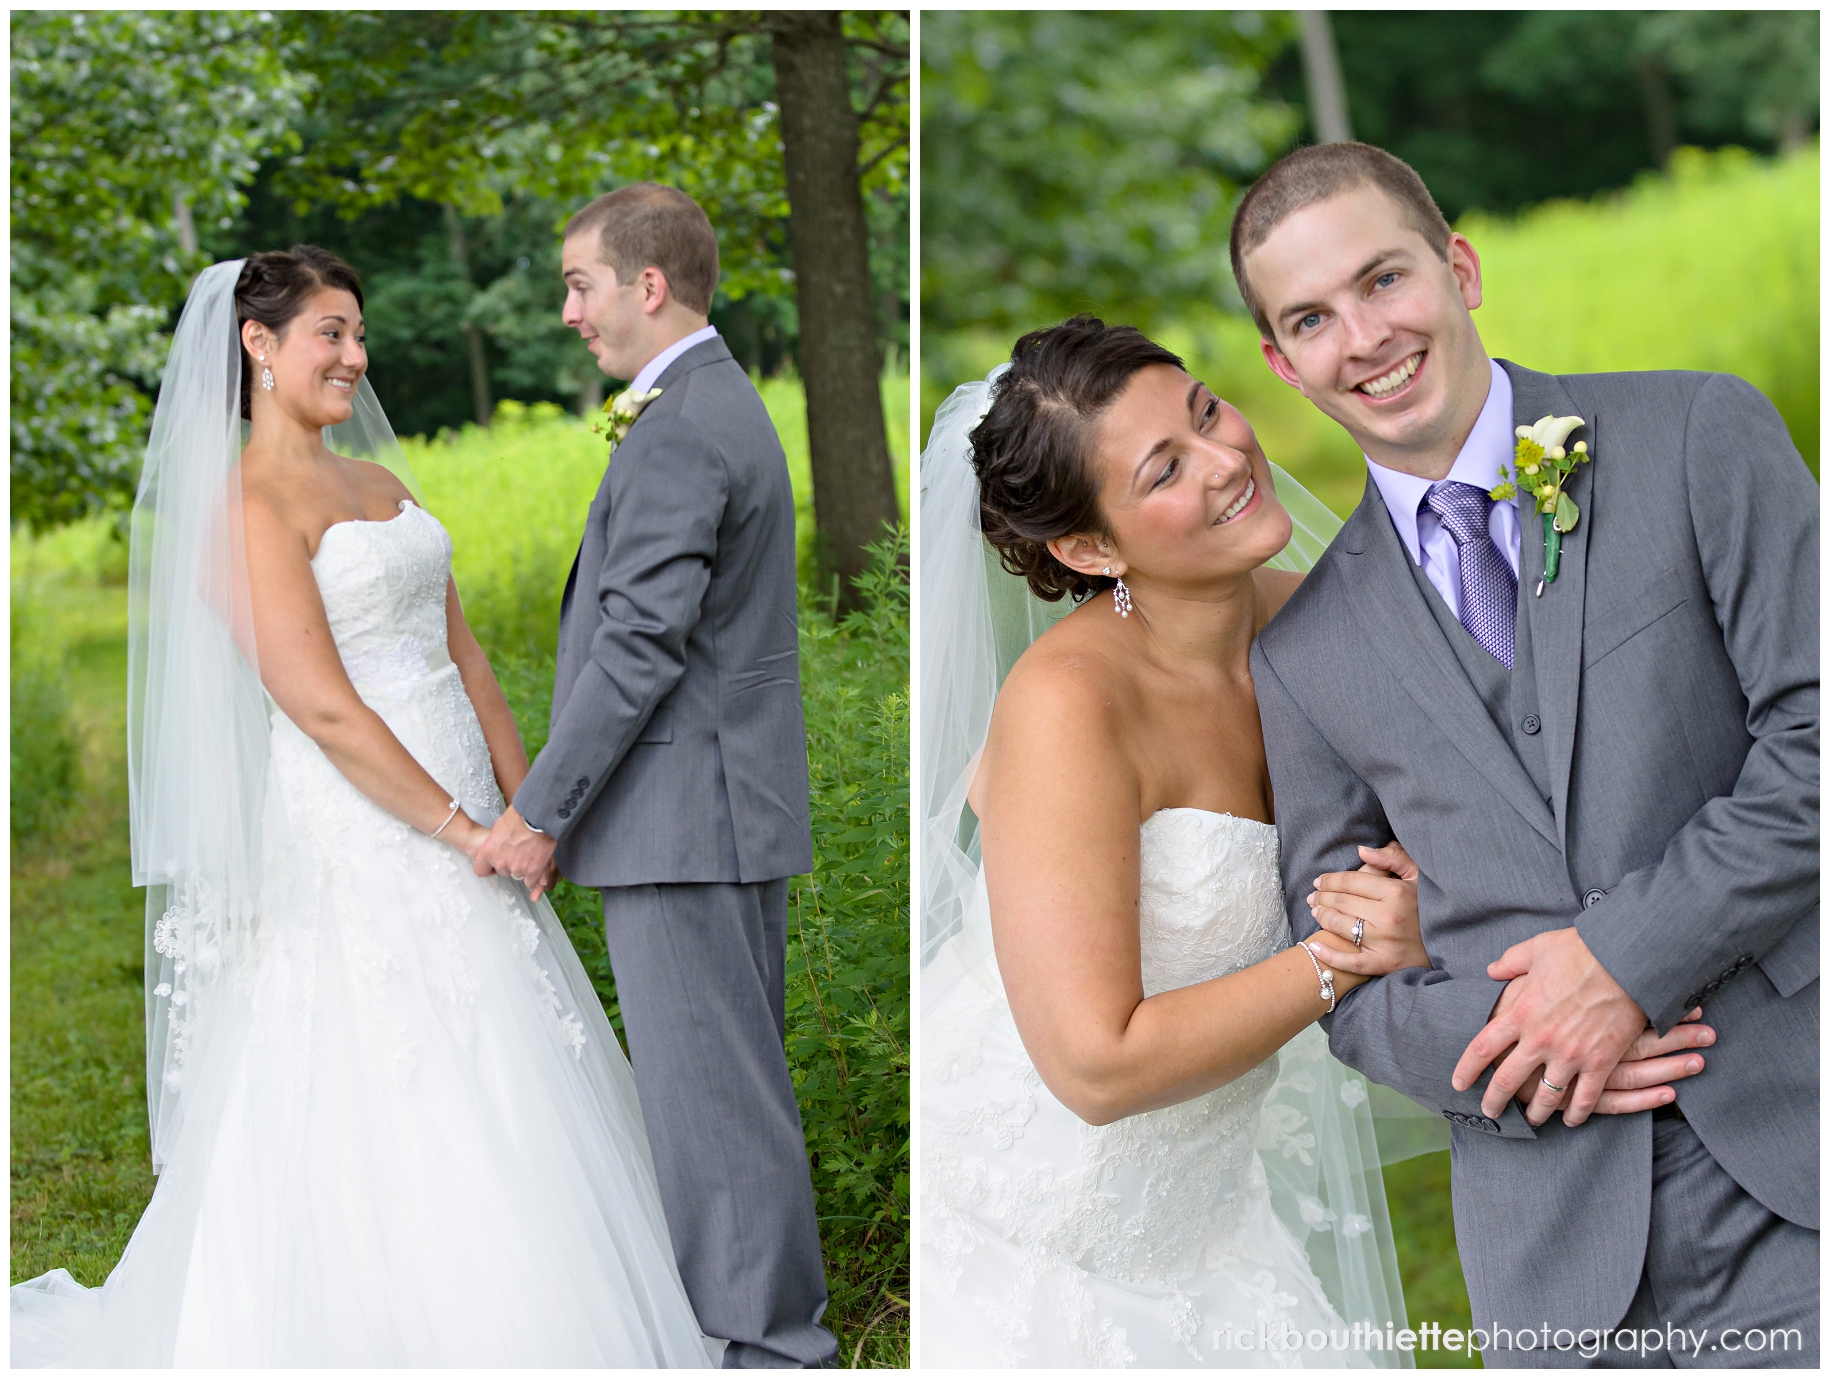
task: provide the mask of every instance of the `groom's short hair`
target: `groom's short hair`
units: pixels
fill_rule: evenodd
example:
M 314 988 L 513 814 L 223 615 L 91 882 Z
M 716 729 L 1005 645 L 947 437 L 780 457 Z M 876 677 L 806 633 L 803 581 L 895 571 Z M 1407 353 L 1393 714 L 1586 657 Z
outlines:
M 1264 339 L 1276 341 L 1266 311 L 1249 286 L 1243 258 L 1263 244 L 1279 223 L 1306 207 L 1364 185 L 1373 185 L 1396 202 L 1407 222 L 1446 263 L 1451 228 L 1419 175 L 1407 163 L 1382 149 L 1360 142 L 1343 142 L 1301 147 L 1277 161 L 1248 191 L 1235 212 L 1230 237 L 1231 265 L 1241 295 Z
M 707 215 L 693 198 L 678 189 L 651 182 L 634 183 L 597 197 L 576 213 L 565 226 L 564 238 L 596 231 L 600 237 L 600 259 L 614 270 L 619 283 L 628 284 L 650 265 L 660 269 L 674 298 L 699 315 L 708 314 L 720 275 L 717 240 Z

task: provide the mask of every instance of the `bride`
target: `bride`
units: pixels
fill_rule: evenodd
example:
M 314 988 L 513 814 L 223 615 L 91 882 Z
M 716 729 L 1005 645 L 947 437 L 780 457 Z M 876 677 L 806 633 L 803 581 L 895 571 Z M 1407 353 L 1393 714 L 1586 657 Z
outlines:
M 157 1189 L 114 1273 L 92 1291 L 60 1269 L 11 1289 L 14 1366 L 702 1366 L 713 1362 L 675 1268 L 628 1064 L 544 893 L 554 877 L 476 877 L 469 860 L 529 767 L 512 715 L 458 604 L 445 529 L 412 498 L 401 456 L 365 378 L 361 290 L 354 271 L 324 250 L 310 246 L 212 265 L 196 281 L 173 339 L 133 518 L 129 714 L 135 884 L 148 886 L 148 1083 Z
M 1408 1366 L 1403 1306 L 1364 1081 L 1330 1058 L 1317 1020 L 1364 980 L 1429 961 L 1418 935 L 1415 865 L 1397 844 L 1361 849 L 1362 869 L 1319 877 L 1307 900 L 1322 930 L 1308 945 L 1292 945 L 1279 877 L 1277 834 L 1247 651 L 1340 523 L 1266 460 L 1246 420 L 1140 332 L 1084 317 L 1024 337 L 989 382 L 960 388 L 937 415 L 922 467 L 924 895 L 920 1358 L 929 1366 Z

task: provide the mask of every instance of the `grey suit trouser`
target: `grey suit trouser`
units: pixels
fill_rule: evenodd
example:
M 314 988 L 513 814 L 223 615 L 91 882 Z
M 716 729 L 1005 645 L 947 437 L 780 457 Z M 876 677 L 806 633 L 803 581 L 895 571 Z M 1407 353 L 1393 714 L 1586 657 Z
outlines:
M 787 882 L 756 883 L 673 883 L 603 889 L 606 937 L 639 1097 L 677 1263 L 702 1330 L 730 1342 L 723 1361 L 726 1368 L 816 1367 L 836 1353 L 838 1343 L 818 1322 L 828 1300 L 802 1125 L 784 1053 Z
M 1653 1199 L 1646 1257 L 1638 1290 L 1626 1316 L 1604 1338 L 1563 1336 L 1560 1348 L 1555 1331 L 1512 1335 L 1511 1347 L 1489 1346 L 1482 1355 L 1486 1367 L 1605 1368 L 1646 1367 L 1718 1368 L 1817 1367 L 1819 1360 L 1819 1234 L 1775 1215 L 1747 1193 L 1719 1165 L 1684 1118 L 1668 1115 L 1654 1116 Z M 1537 1324 L 1533 1319 L 1519 1318 L 1510 1320 L 1523 1329 Z

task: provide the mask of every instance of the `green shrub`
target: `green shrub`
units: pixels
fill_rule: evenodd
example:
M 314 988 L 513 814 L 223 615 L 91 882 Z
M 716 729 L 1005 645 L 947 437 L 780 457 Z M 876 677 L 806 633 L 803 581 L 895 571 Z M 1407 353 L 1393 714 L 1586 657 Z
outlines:
M 16 848 L 55 837 L 74 811 L 82 789 L 81 740 L 71 701 L 66 653 L 53 645 L 29 612 L 29 599 L 15 599 L 11 613 L 10 836 Z

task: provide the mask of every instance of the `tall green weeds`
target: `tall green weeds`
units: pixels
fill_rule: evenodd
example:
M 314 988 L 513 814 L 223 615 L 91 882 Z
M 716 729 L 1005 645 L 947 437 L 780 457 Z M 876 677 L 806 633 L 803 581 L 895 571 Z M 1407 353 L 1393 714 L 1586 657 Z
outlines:
M 29 600 L 13 602 L 11 613 L 10 722 L 10 836 L 15 849 L 53 839 L 78 806 L 82 787 L 81 740 L 71 700 L 66 651 L 53 640 Z

